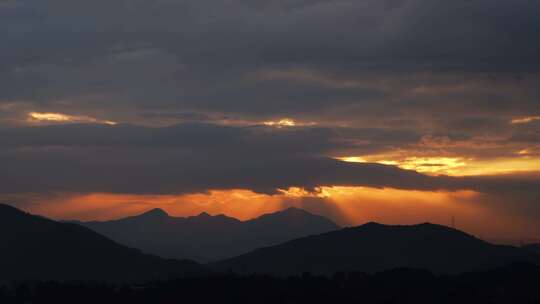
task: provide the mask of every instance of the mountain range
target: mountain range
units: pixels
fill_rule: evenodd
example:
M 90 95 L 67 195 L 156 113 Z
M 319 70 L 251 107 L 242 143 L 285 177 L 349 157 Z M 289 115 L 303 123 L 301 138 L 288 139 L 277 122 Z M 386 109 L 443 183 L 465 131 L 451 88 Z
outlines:
M 356 227 L 335 230 L 332 222 L 299 209 L 289 209 L 244 222 L 224 216 L 211 216 L 207 214 L 185 218 L 175 218 L 158 209 L 130 218 L 99 224 L 127 226 L 123 233 L 135 234 L 140 233 L 143 240 L 171 238 L 170 243 L 175 245 L 179 253 L 182 249 L 175 240 L 183 240 L 188 245 L 184 252 L 196 249 L 202 252 L 217 250 L 216 257 L 226 251 L 230 254 L 235 250 L 248 252 L 234 257 L 202 265 L 189 260 L 173 260 L 147 254 L 119 243 L 88 228 L 74 223 L 59 222 L 26 213 L 8 205 L 0 205 L 0 282 L 19 280 L 84 280 L 126 282 L 135 282 L 203 274 L 209 271 L 246 274 L 259 273 L 278 275 L 292 275 L 307 272 L 315 274 L 329 274 L 354 271 L 375 272 L 398 268 L 409 268 L 422 269 L 438 273 L 459 273 L 489 269 L 517 262 L 526 262 L 540 265 L 540 253 L 537 245 L 518 247 L 491 244 L 456 229 L 427 223 L 407 226 L 394 226 L 370 223 Z M 279 242 L 279 238 L 291 238 L 290 230 L 296 233 L 307 233 L 314 227 L 333 231 L 327 232 L 316 232 L 309 236 L 301 237 L 275 245 L 257 245 L 256 240 L 260 236 L 259 244 Z M 257 249 L 251 250 L 249 246 L 261 246 Z M 182 227 L 190 231 L 176 230 Z M 315 221 L 320 226 L 312 226 Z
M 488 269 L 515 262 L 525 262 L 540 263 L 540 256 L 530 251 L 515 247 L 491 244 L 455 229 L 427 223 L 409 226 L 392 226 L 373 223 L 369 223 L 362 226 L 301 238 L 275 246 L 264 248 L 230 259 L 211 264 L 214 269 L 222 271 L 231 271 L 239 273 L 261 273 L 283 275 L 300 274 L 306 272 L 318 274 L 331 274 L 342 271 L 376 272 L 396 268 L 410 268 L 425 269 L 437 273 L 458 273 Z
M 271 214 L 267 214 L 251 220 L 243 221 L 223 215 L 212 216 L 206 213 L 202 213 L 197 216 L 185 217 L 175 217 L 168 215 L 163 209 L 154 209 L 140 215 L 109 221 L 76 222 L 114 240 L 119 243 L 142 250 L 165 258 L 192 259 L 202 262 L 214 261 L 232 257 L 249 252 L 257 248 L 275 245 L 298 238 L 336 230 L 341 228 L 328 219 L 297 208 L 290 208 Z
M 8 205 L 0 204 L 0 281 L 27 280 L 87 280 L 132 282 L 167 278 L 202 273 L 204 267 L 192 261 L 182 260 L 167 260 L 151 255 L 143 254 L 139 250 L 126 247 L 115 242 L 85 227 L 75 224 L 58 222 L 26 213 Z

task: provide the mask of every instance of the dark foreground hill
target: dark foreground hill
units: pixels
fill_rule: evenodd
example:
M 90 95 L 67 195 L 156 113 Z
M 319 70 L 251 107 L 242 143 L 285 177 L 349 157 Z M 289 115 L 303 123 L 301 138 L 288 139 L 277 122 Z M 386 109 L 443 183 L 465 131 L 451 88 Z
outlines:
M 522 246 L 522 248 L 530 252 L 535 253 L 539 255 L 540 255 L 540 244 L 530 244 Z
M 195 259 L 199 261 L 214 261 L 220 259 L 228 258 L 252 251 L 257 248 L 275 245 L 297 238 L 339 229 L 338 225 L 327 219 L 296 208 L 289 209 L 271 214 L 267 214 L 252 220 L 242 221 L 222 215 L 212 216 L 206 213 L 190 217 L 172 217 L 160 209 L 155 209 L 140 215 L 112 221 L 98 222 L 77 222 L 122 244 L 167 258 L 184 258 Z
M 181 303 L 229 303 L 233 304 L 272 303 L 304 303 L 361 304 L 402 303 L 427 304 L 481 303 L 502 304 L 540 303 L 540 293 L 537 288 L 540 277 L 540 267 L 529 264 L 520 264 L 487 271 L 447 276 L 438 276 L 425 271 L 405 269 L 398 269 L 375 274 L 353 273 L 339 273 L 331 277 L 305 275 L 293 277 L 273 277 L 261 275 L 250 276 L 222 275 L 163 281 L 143 285 L 118 287 L 105 285 L 94 285 L 69 282 L 60 284 L 56 283 L 23 284 L 9 288 L 0 288 L 0 304 L 22 303 L 87 304 L 103 303 L 158 304 Z
M 0 281 L 27 280 L 86 280 L 109 281 L 140 281 L 179 276 L 201 272 L 203 268 L 196 262 L 167 260 L 154 256 L 144 254 L 137 250 L 120 245 L 80 225 L 56 222 L 45 218 L 28 214 L 8 205 L 0 204 Z
M 340 271 L 354 271 L 373 272 L 402 267 L 424 269 L 439 273 L 458 273 L 469 271 L 487 269 L 518 261 L 539 262 L 538 257 L 527 251 L 514 247 L 493 245 L 457 230 L 442 226 L 430 224 L 423 224 L 411 226 L 390 226 L 372 223 L 360 226 L 303 238 L 272 247 L 262 248 L 244 255 L 212 264 L 213 268 L 224 271 L 230 270 L 241 273 L 265 273 L 283 275 L 307 272 L 318 274 L 330 274 Z

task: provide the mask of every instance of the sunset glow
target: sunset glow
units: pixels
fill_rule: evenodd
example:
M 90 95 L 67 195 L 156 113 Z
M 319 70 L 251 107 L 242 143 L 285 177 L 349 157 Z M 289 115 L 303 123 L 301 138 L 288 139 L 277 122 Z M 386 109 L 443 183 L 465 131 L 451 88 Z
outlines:
M 59 219 L 109 220 L 142 213 L 153 208 L 161 208 L 175 216 L 193 216 L 205 212 L 214 215 L 223 214 L 243 220 L 248 220 L 264 214 L 278 211 L 291 206 L 302 208 L 317 214 L 322 214 L 343 225 L 352 226 L 371 221 L 392 224 L 410 224 L 428 222 L 450 225 L 452 216 L 457 217 L 459 227 L 471 232 L 490 237 L 501 235 L 512 237 L 518 235 L 525 229 L 531 229 L 536 224 L 530 223 L 514 224 L 512 229 L 505 228 L 512 218 L 485 208 L 482 204 L 477 204 L 483 200 L 482 195 L 472 191 L 447 192 L 413 191 L 390 189 L 377 189 L 365 187 L 321 187 L 314 192 L 298 188 L 282 190 L 280 194 L 272 195 L 260 194 L 245 190 L 215 190 L 205 194 L 167 195 L 146 195 L 112 194 L 107 193 L 60 195 L 55 198 L 41 198 L 35 197 L 29 211 Z M 486 219 L 498 223 L 488 228 L 483 224 Z
M 51 113 L 30 112 L 28 115 L 28 122 L 40 122 L 73 123 L 94 123 L 110 125 L 116 125 L 117 123 L 112 121 L 102 120 L 87 116 L 78 116 L 68 115 L 60 113 Z
M 540 116 L 530 116 L 526 117 L 516 118 L 512 120 L 511 119 L 511 124 L 525 124 L 530 123 L 534 121 L 540 120 Z
M 266 121 L 262 123 L 267 126 L 284 127 L 292 127 L 297 126 L 297 124 L 294 120 L 286 118 L 276 121 Z
M 378 163 L 388 165 L 395 165 L 401 168 L 429 174 L 464 175 L 464 169 L 468 166 L 468 161 L 465 159 L 457 157 L 453 158 L 449 157 L 410 157 L 391 159 L 391 160 L 379 158 L 384 156 L 372 155 L 374 156 L 358 157 L 343 157 L 338 159 L 348 162 L 371 163 Z
M 263 121 L 262 124 L 266 126 L 278 128 L 295 127 L 304 127 L 315 126 L 318 124 L 315 122 L 302 122 L 289 118 L 282 118 L 284 119 L 275 120 Z
M 471 158 L 451 157 L 409 157 L 389 159 L 385 159 L 386 154 L 379 156 L 375 155 L 370 156 L 354 157 L 341 157 L 337 159 L 348 162 L 369 163 L 378 163 L 388 165 L 394 165 L 404 169 L 411 170 L 427 174 L 436 175 L 441 174 L 455 176 L 463 176 L 486 175 L 500 174 L 522 172 L 534 172 L 540 170 L 540 158 L 536 157 L 520 157 L 498 158 L 484 160 Z M 529 155 L 526 149 L 517 153 L 521 156 Z

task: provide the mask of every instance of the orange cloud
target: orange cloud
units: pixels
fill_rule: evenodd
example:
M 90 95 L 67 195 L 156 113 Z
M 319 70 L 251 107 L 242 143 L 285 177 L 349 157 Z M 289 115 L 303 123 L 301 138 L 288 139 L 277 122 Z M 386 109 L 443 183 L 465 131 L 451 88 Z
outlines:
M 391 159 L 384 159 L 384 156 L 372 155 L 374 156 L 356 157 L 342 157 L 337 159 L 348 162 L 373 163 L 377 163 L 397 166 L 403 169 L 412 170 L 423 173 L 434 174 L 452 174 L 459 173 L 460 169 L 462 169 L 468 164 L 464 158 L 456 157 L 407 157 Z
M 469 176 L 535 172 L 540 171 L 540 157 L 533 157 L 529 156 L 530 150 L 522 150 L 517 152 L 517 156 L 513 157 L 502 157 L 486 159 L 479 159 L 462 157 L 456 156 L 452 157 L 438 156 L 407 156 L 407 154 L 397 153 L 380 154 L 361 156 L 338 157 L 337 159 L 348 162 L 371 163 L 377 163 L 397 166 L 403 169 L 412 170 L 423 173 L 433 175 Z
M 529 116 L 525 117 L 522 117 L 513 119 L 510 123 L 513 124 L 525 124 L 530 123 L 534 121 L 540 120 L 540 116 Z
M 33 112 L 29 112 L 28 115 L 28 121 L 32 123 L 46 122 L 51 123 L 97 123 L 102 124 L 115 125 L 116 122 L 104 120 L 100 120 L 89 116 L 78 116 L 70 115 L 59 113 L 51 113 Z
M 299 122 L 289 118 L 282 118 L 284 119 L 275 120 L 271 120 L 262 122 L 263 125 L 267 126 L 280 128 L 287 127 L 311 126 L 316 125 L 316 123 L 312 122 L 307 123 L 305 122 Z

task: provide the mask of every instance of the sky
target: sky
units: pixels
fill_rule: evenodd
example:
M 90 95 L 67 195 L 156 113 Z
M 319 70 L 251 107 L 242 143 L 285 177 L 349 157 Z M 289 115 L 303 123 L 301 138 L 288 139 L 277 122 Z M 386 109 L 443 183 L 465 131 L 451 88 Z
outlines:
M 247 219 L 295 205 L 328 217 L 347 227 L 371 221 L 394 224 L 429 222 L 455 226 L 484 238 L 540 239 L 540 39 L 540 2 L 532 0 L 121 0 L 3 0 L 0 9 L 0 200 L 28 211 L 60 219 L 112 219 L 160 207 L 177 216 L 193 215 L 204 211 Z

